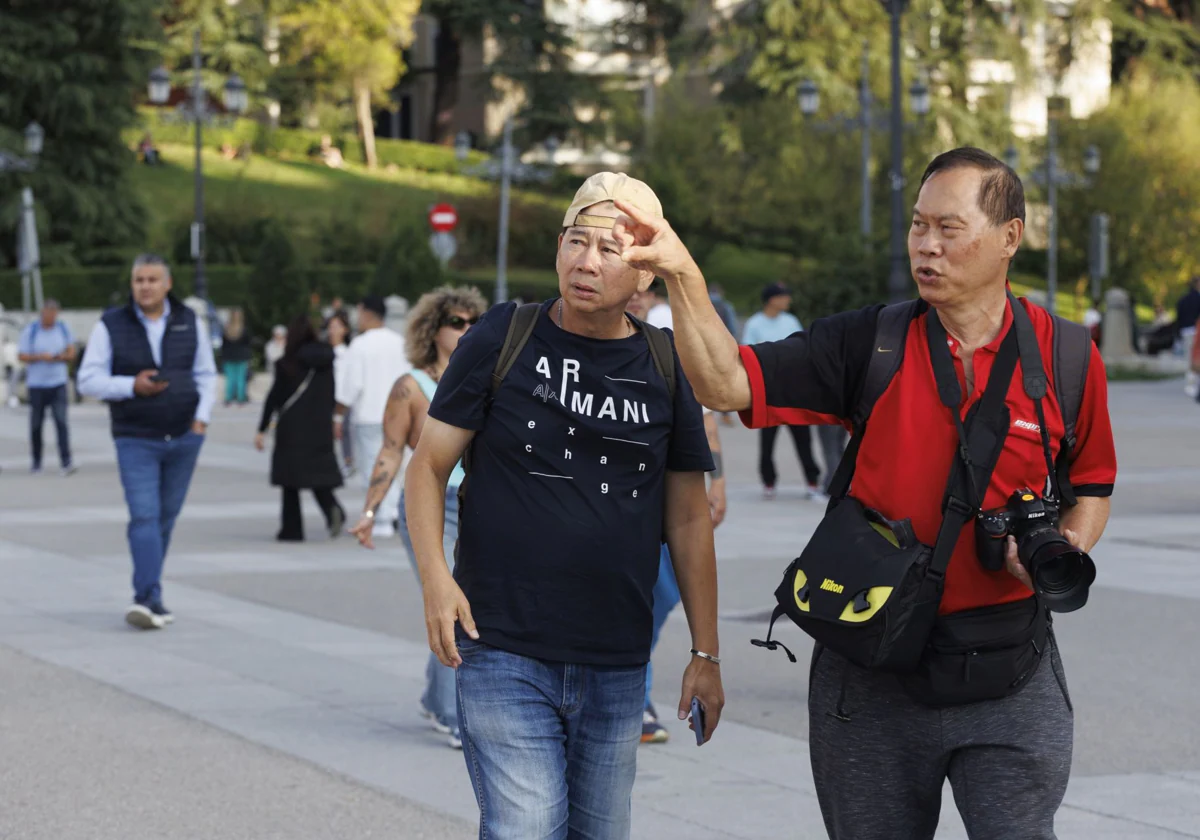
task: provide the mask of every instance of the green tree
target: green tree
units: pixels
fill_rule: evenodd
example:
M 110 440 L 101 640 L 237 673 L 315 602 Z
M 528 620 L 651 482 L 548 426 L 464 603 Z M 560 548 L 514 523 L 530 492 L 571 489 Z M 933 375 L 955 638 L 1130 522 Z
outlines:
M 1144 301 L 1165 301 L 1200 270 L 1200 253 L 1196 251 L 1194 231 L 1200 226 L 1200 138 L 1194 129 L 1200 122 L 1200 86 L 1192 79 L 1160 79 L 1143 70 L 1115 89 L 1109 106 L 1089 119 L 1069 126 L 1064 133 L 1063 160 L 1080 160 L 1084 146 L 1094 143 L 1101 149 L 1102 167 L 1091 186 L 1065 191 L 1059 203 L 1062 252 L 1061 273 L 1064 286 L 1086 279 L 1089 217 L 1096 211 L 1110 215 L 1110 284 L 1128 288 Z
M 353 102 L 365 159 L 370 169 L 377 166 L 372 105 L 384 101 L 401 77 L 405 68 L 401 52 L 412 40 L 412 21 L 420 5 L 420 0 L 293 0 L 279 19 L 285 53 L 291 62 L 310 62 L 317 76 L 327 80 L 330 87 Z
M 157 0 L 11 0 L 0 7 L 0 125 L 18 131 L 34 119 L 46 130 L 45 146 L 36 172 L 0 174 L 0 231 L 13 231 L 19 210 L 15 198 L 24 183 L 33 187 L 39 210 L 39 226 L 44 262 L 64 264 L 120 262 L 142 243 L 146 210 L 129 183 L 128 173 L 136 158 L 121 140 L 121 131 L 137 123 L 133 104 L 155 62 L 161 30 L 155 19 Z M 0 136 L 0 147 L 20 151 L 20 136 L 10 129 Z M 13 262 L 14 242 L 9 234 L 0 243 L 0 261 Z

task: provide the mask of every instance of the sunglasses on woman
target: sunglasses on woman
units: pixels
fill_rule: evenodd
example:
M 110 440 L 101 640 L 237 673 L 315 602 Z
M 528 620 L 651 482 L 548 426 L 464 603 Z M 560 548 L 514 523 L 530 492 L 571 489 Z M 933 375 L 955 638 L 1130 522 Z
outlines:
M 455 315 L 449 315 L 443 319 L 440 326 L 447 327 L 457 330 L 462 330 L 474 325 L 480 320 L 480 316 L 474 316 L 468 319 Z

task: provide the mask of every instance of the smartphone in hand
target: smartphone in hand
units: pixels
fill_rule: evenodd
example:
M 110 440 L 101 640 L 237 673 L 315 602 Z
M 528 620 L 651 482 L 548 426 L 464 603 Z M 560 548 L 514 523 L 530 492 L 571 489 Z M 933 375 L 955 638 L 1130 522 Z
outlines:
M 150 377 L 150 381 L 155 384 L 164 383 L 168 383 L 169 381 L 168 377 L 161 372 L 157 372 Z
M 697 747 L 704 745 L 704 733 L 705 729 L 704 710 L 698 698 L 694 696 L 691 702 L 691 719 L 695 733 Z

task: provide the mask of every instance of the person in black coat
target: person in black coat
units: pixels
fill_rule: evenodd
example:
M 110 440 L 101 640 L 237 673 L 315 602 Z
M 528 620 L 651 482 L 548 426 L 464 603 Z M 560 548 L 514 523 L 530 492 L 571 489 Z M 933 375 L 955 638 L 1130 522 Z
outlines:
M 282 488 L 281 528 L 277 536 L 279 541 L 302 541 L 304 536 L 299 494 L 301 489 L 311 489 L 325 516 L 330 536 L 337 537 L 345 522 L 345 513 L 332 491 L 342 485 L 342 474 L 335 454 L 332 421 L 334 406 L 333 348 L 319 339 L 307 315 L 298 315 L 289 325 L 284 355 L 276 364 L 274 382 L 264 405 L 255 445 L 261 452 L 265 446 L 265 433 L 273 418 L 277 418 L 271 470 L 271 484 Z

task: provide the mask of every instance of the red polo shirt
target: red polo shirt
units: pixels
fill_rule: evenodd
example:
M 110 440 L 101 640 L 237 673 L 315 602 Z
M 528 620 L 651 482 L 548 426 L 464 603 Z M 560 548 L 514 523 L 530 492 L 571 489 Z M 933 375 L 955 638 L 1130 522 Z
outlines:
M 917 538 L 932 546 L 941 522 L 941 503 L 959 439 L 951 412 L 940 400 L 929 353 L 925 314 L 910 323 L 902 365 L 871 413 L 860 449 L 850 495 L 891 519 L 911 518 Z M 847 424 L 860 395 L 871 353 L 879 306 L 814 321 L 810 330 L 780 341 L 739 348 L 753 392 L 752 408 L 740 415 L 751 429 L 783 424 Z M 1077 425 L 1077 446 L 1069 477 L 1077 496 L 1110 496 L 1116 473 L 1116 459 L 1107 402 L 1106 373 L 1099 353 L 1094 344 Z M 1035 406 L 1024 390 L 1019 362 L 1006 396 L 1012 424 L 985 497 L 984 509 L 1001 508 L 1014 491 L 1027 486 L 1041 493 L 1047 472 Z M 977 560 L 972 523 L 961 532 L 948 568 L 940 610 L 942 614 L 1025 599 L 1031 592 L 1006 571 L 987 572 Z M 1042 401 L 1054 456 L 1058 454 L 1064 430 L 1053 381 L 1053 319 L 1045 310 L 1023 299 L 1037 337 L 1052 392 Z M 959 407 L 963 417 L 984 392 L 996 355 L 1013 319 L 1010 306 L 997 339 L 973 353 L 974 389 Z M 949 342 L 964 395 L 967 384 L 956 341 Z

